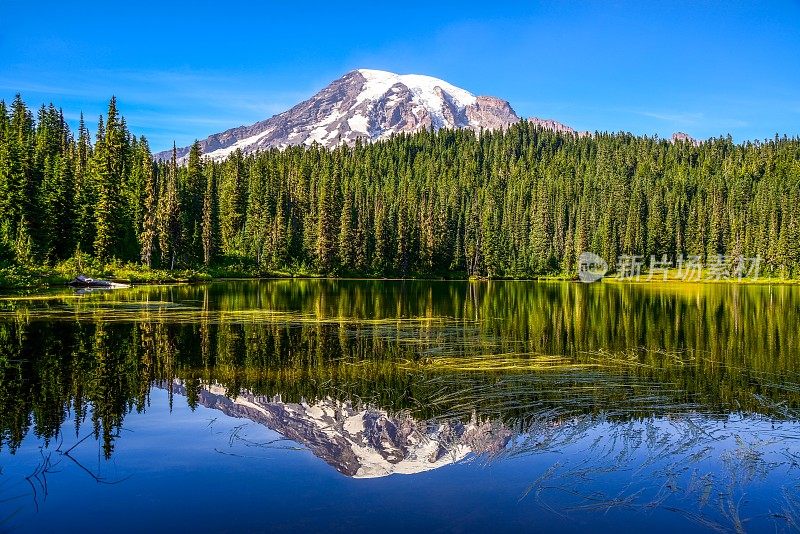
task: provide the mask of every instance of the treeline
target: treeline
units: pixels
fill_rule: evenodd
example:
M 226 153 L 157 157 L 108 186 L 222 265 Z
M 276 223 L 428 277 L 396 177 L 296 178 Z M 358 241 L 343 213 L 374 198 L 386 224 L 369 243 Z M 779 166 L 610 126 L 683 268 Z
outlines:
M 405 276 L 450 274 L 496 277 L 520 277 L 575 272 L 578 254 L 591 250 L 613 263 L 622 254 L 676 258 L 680 255 L 761 257 L 763 273 L 800 276 L 800 139 L 783 137 L 761 143 L 734 144 L 729 137 L 695 144 L 621 134 L 604 134 L 582 137 L 547 131 L 524 122 L 500 132 L 443 131 L 396 136 L 389 141 L 328 150 L 318 146 L 275 149 L 246 157 L 236 150 L 223 162 L 204 161 L 197 142 L 184 161 L 154 161 L 146 140 L 131 135 L 112 98 L 106 118 L 101 117 L 93 141 L 82 119 L 77 133 L 71 132 L 59 110 L 52 106 L 40 108 L 36 119 L 18 96 L 9 107 L 0 102 L 0 256 L 5 262 L 54 264 L 81 251 L 104 261 L 115 259 L 168 269 L 208 266 L 237 260 L 261 272 L 297 269 L 321 273 Z

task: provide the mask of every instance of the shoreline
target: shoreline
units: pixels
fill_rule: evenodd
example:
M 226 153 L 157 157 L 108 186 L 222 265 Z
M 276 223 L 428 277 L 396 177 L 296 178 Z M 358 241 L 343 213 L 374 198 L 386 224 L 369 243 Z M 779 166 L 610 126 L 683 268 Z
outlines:
M 426 281 L 449 282 L 565 282 L 584 284 L 577 276 L 553 275 L 519 278 L 508 277 L 494 278 L 467 276 L 444 277 L 438 276 L 387 277 L 363 275 L 325 275 L 313 273 L 293 273 L 271 272 L 255 274 L 246 274 L 239 272 L 218 272 L 212 275 L 207 272 L 186 270 L 165 271 L 157 270 L 126 270 L 126 276 L 111 270 L 105 270 L 99 274 L 89 276 L 131 286 L 199 284 L 232 281 L 279 280 L 326 280 L 359 281 Z M 614 285 L 649 286 L 720 285 L 750 286 L 755 285 L 800 285 L 800 279 L 768 276 L 756 278 L 686 279 L 674 277 L 655 277 L 649 280 L 646 274 L 637 278 L 621 278 L 611 275 L 585 285 L 609 284 Z M 65 288 L 74 275 L 68 275 L 48 268 L 34 268 L 38 273 L 31 273 L 10 283 L 5 277 L 0 284 L 0 290 L 38 290 Z M 48 273 L 42 271 L 52 270 Z

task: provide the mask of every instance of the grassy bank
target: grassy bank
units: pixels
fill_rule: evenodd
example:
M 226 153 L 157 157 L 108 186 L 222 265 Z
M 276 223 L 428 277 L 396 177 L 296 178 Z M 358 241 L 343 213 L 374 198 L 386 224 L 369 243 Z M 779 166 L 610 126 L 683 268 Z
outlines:
M 693 272 L 689 275 L 678 269 L 668 269 L 665 274 L 663 270 L 651 275 L 646 271 L 635 277 L 619 277 L 615 274 L 610 274 L 603 278 L 603 282 L 619 284 L 696 284 L 700 283 L 717 284 L 756 284 L 760 285 L 777 284 L 800 284 L 800 279 L 782 276 L 778 273 L 765 273 L 754 278 L 744 277 L 728 277 L 720 276 L 708 269 L 703 269 Z
M 217 264 L 199 269 L 152 269 L 139 264 L 116 262 L 102 263 L 87 255 L 69 259 L 54 266 L 34 265 L 0 264 L 0 289 L 41 288 L 63 286 L 80 274 L 95 278 L 130 284 L 187 283 L 209 282 L 216 279 L 295 278 L 323 278 L 329 276 L 343 278 L 384 278 L 363 273 L 339 272 L 328 275 L 318 273 L 304 266 L 274 270 L 261 267 L 253 262 L 238 258 L 228 258 Z M 686 284 L 709 283 L 740 284 L 800 284 L 800 279 L 784 277 L 771 273 L 755 278 L 715 278 L 712 273 L 704 270 L 687 277 L 678 269 L 670 269 L 665 276 L 662 271 L 650 277 L 646 271 L 637 277 L 620 278 L 612 273 L 603 278 L 602 283 L 623 284 Z M 410 274 L 407 279 L 489 280 L 482 277 L 470 277 L 460 272 L 436 274 Z M 521 279 L 508 278 L 504 280 L 578 281 L 577 276 L 562 273 Z
M 80 274 L 95 278 L 130 284 L 165 283 L 179 283 L 209 281 L 213 278 L 208 274 L 200 271 L 187 269 L 175 270 L 151 269 L 140 265 L 117 262 L 102 263 L 87 256 L 72 258 L 54 266 L 38 265 L 24 265 L 12 264 L 0 265 L 0 288 L 10 289 L 50 287 L 63 286 Z

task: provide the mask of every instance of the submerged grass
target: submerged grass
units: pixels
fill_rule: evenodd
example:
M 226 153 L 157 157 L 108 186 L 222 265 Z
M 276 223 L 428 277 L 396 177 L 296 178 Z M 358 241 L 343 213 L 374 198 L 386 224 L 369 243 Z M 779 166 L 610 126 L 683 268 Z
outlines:
M 554 424 L 538 423 L 530 427 L 503 452 L 503 456 L 552 454 L 557 459 L 522 493 L 521 500 L 531 499 L 544 509 L 556 513 L 566 520 L 582 514 L 624 509 L 648 513 L 656 509 L 666 510 L 704 528 L 722 532 L 744 532 L 749 525 L 771 526 L 777 531 L 797 529 L 800 504 L 796 495 L 797 472 L 781 455 L 781 440 L 763 438 L 771 431 L 768 422 L 750 418 L 738 419 L 734 416 L 718 420 L 689 413 L 668 418 L 651 418 L 617 424 L 605 417 L 575 416 Z M 773 484 L 784 484 L 782 494 L 779 485 L 775 494 L 785 499 L 776 512 L 750 507 L 747 498 L 753 487 L 768 480 Z M 800 428 L 794 424 L 791 432 L 800 436 Z
M 520 352 L 516 353 L 465 355 L 454 357 L 427 357 L 417 361 L 405 362 L 399 365 L 413 370 L 422 369 L 438 372 L 520 372 L 543 371 L 573 371 L 600 368 L 600 363 L 581 363 L 566 357 L 541 354 Z

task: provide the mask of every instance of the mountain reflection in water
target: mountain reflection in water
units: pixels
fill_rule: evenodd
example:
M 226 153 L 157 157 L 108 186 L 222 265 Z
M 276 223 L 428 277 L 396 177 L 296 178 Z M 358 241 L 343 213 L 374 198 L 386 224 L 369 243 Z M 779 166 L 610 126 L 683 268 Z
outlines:
M 371 407 L 355 408 L 350 401 L 338 401 L 331 398 L 321 399 L 312 404 L 281 402 L 280 397 L 268 398 L 243 392 L 230 399 L 222 387 L 209 385 L 198 393 L 198 404 L 218 410 L 228 416 L 248 419 L 276 431 L 287 438 L 308 448 L 315 455 L 344 475 L 356 478 L 373 478 L 396 474 L 414 474 L 438 468 L 461 460 L 469 454 L 488 454 L 501 452 L 508 441 L 512 433 L 501 424 L 452 421 L 419 421 L 407 414 L 391 415 L 379 408 Z M 175 393 L 183 393 L 182 386 L 176 385 Z
M 470 509 L 471 527 L 501 512 L 510 524 L 573 518 L 613 527 L 643 520 L 639 513 L 680 518 L 664 526 L 730 530 L 797 529 L 800 511 L 800 287 L 710 285 L 648 286 L 510 283 L 282 280 L 173 287 L 154 287 L 81 295 L 65 292 L 0 298 L 0 460 L 0 499 L 11 512 L 0 515 L 0 525 L 48 527 L 60 499 L 109 498 L 117 492 L 156 490 L 137 481 L 136 472 L 169 450 L 228 493 L 237 494 L 234 482 L 222 482 L 222 464 L 257 483 L 269 479 L 303 502 L 323 475 L 314 465 L 329 466 L 361 486 L 335 486 L 364 500 L 384 496 L 377 507 L 412 497 L 401 492 L 402 479 L 413 479 L 420 490 L 418 509 L 426 491 L 466 502 L 493 487 L 494 508 Z M 150 475 L 177 485 L 189 471 L 166 466 Z M 316 509 L 320 519 L 339 520 L 345 512 L 323 499 Z M 81 477 L 115 487 L 99 493 L 81 486 Z M 54 491 L 58 479 L 84 490 Z M 99 457 L 91 462 L 80 456 L 96 444 Z M 304 465 L 302 450 L 325 462 Z M 169 495 L 151 506 L 172 510 Z M 107 477 L 97 470 L 113 467 L 121 476 Z M 280 465 L 251 463 L 266 458 L 281 459 Z M 469 476 L 474 488 L 451 480 Z M 33 492 L 35 507 L 19 497 Z

